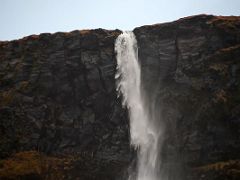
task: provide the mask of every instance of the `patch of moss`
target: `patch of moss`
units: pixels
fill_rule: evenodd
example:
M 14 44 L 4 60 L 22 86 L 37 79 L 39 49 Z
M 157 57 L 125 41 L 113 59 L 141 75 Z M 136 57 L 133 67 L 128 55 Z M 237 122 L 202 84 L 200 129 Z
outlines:
M 223 76 L 227 76 L 228 74 L 228 66 L 225 64 L 215 63 L 217 64 L 211 64 L 209 67 L 209 69 L 211 69 L 217 72 L 219 72 L 219 74 Z
M 230 161 L 225 161 L 213 163 L 214 164 L 209 164 L 199 167 L 195 169 L 198 173 L 207 175 L 210 174 L 214 174 L 215 179 L 231 179 L 235 180 L 236 179 L 240 179 L 240 160 L 228 160 Z
M 29 85 L 29 82 L 27 81 L 21 81 L 18 89 L 19 91 L 23 91 L 27 89 Z
M 225 102 L 223 103 L 227 102 L 228 98 L 226 91 L 225 91 L 222 89 L 221 89 L 215 93 L 215 99 L 214 97 L 215 102 Z
M 11 103 L 13 100 L 15 96 L 15 89 L 10 89 L 7 91 L 5 91 L 0 94 L 0 107 L 5 106 Z
M 235 30 L 237 31 L 238 29 L 239 17 L 235 16 L 217 16 L 211 19 L 206 23 L 211 24 L 212 24 L 216 27 L 220 29 L 229 30 Z
M 90 34 L 91 31 L 89 30 L 81 30 L 80 33 L 82 35 Z
M 36 151 L 27 151 L 23 152 L 20 152 L 15 154 L 9 158 L 4 160 L 0 160 L 0 179 L 15 179 L 29 177 L 34 177 L 40 179 L 60 179 L 58 180 L 64 179 L 66 171 L 70 170 L 71 169 L 71 165 L 74 160 L 74 157 L 57 157 L 47 156 L 40 153 Z

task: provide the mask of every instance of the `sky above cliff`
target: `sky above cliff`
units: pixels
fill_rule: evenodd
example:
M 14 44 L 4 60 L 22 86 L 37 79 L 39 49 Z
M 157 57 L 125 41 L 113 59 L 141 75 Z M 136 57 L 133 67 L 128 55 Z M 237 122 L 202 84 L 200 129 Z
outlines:
M 0 40 L 7 40 L 18 39 L 28 35 L 46 32 L 69 31 L 80 29 L 90 29 L 97 28 L 131 30 L 136 27 L 148 24 L 152 24 L 166 22 L 176 20 L 182 17 L 205 13 L 205 14 L 224 15 L 240 15 L 240 0 L 0 0 Z

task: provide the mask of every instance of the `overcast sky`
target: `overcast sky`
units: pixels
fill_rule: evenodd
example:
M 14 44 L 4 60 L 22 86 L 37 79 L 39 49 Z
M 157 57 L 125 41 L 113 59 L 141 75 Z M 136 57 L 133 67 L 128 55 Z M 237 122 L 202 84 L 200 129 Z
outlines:
M 9 40 L 21 38 L 24 36 L 46 32 L 69 31 L 80 29 L 90 29 L 97 28 L 131 30 L 135 27 L 148 24 L 152 24 L 172 21 L 186 16 L 200 14 L 204 13 L 208 14 L 223 15 L 240 15 L 240 0 L 0 0 L 0 40 Z

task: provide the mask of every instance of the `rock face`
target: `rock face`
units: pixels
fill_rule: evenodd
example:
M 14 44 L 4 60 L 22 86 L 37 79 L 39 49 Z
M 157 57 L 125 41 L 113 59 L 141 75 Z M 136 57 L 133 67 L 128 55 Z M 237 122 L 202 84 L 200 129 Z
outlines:
M 93 30 L 74 31 L 69 33 L 41 34 L 37 36 L 33 35 L 19 40 L 7 42 L 0 42 L 0 154 L 2 160 L 0 164 L 0 179 L 32 178 L 37 179 L 105 179 L 126 179 L 124 175 L 134 154 L 129 146 L 129 137 L 128 118 L 126 110 L 121 108 L 121 101 L 117 96 L 115 90 L 115 74 L 116 62 L 114 50 L 114 41 L 121 32 L 120 30 L 109 31 L 101 29 Z M 240 170 L 240 137 L 240 60 L 240 17 L 222 17 L 199 15 L 178 20 L 174 22 L 141 27 L 133 29 L 139 44 L 139 57 L 141 62 L 143 85 L 153 106 L 160 113 L 159 120 L 163 125 L 165 134 L 161 154 L 164 170 L 171 180 L 188 179 L 238 179 Z M 26 171 L 25 160 L 31 161 L 29 157 L 33 159 L 35 164 L 39 164 L 42 157 L 54 167 L 45 172 L 46 166 L 36 165 L 35 171 Z M 9 164 L 16 159 L 22 159 L 22 171 L 13 170 Z M 56 175 L 56 169 L 64 173 Z
M 126 164 L 129 160 L 128 123 L 125 111 L 121 108 L 121 104 L 120 100 L 116 98 L 114 77 L 116 63 L 114 49 L 114 41 L 121 31 L 109 31 L 98 29 L 99 30 L 81 31 L 74 31 L 70 33 L 42 34 L 38 36 L 31 36 L 20 40 L 8 42 L 1 42 L 0 48 L 1 66 L 1 89 L 0 94 L 1 98 L 0 119 L 1 135 L 0 146 L 0 155 L 2 159 L 16 152 L 33 150 L 43 152 L 48 155 L 77 155 L 83 158 L 88 157 L 89 161 L 97 162 L 94 171 L 86 173 L 92 179 L 92 173 L 99 171 L 96 176 L 99 178 L 100 171 L 104 171 L 105 166 L 113 169 L 103 176 L 112 178 L 112 174 L 118 173 L 121 169 L 114 170 L 114 166 L 119 167 Z M 85 173 L 86 166 L 78 168 L 78 170 L 82 168 Z
M 142 65 L 144 87 L 152 102 L 160 112 L 161 116 L 158 120 L 163 121 L 165 128 L 165 136 L 162 153 L 163 160 L 163 164 L 169 164 L 166 171 L 170 174 L 170 178 L 177 179 L 182 176 L 186 175 L 190 168 L 196 167 L 227 160 L 240 158 L 240 108 L 239 104 L 240 84 L 240 17 L 218 17 L 201 15 L 182 19 L 175 22 L 150 26 L 143 26 L 134 30 L 138 40 L 139 46 L 139 55 Z M 202 179 L 215 179 L 212 177 L 206 177 L 203 172 Z M 199 179 L 195 177 L 192 179 Z

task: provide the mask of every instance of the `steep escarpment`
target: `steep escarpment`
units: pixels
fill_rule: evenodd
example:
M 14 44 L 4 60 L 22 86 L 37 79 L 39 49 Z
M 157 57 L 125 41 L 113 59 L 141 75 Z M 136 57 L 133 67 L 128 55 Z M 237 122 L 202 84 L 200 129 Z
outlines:
M 193 168 L 219 162 L 239 159 L 240 141 L 239 137 L 240 113 L 239 99 L 240 79 L 240 63 L 239 59 L 240 51 L 240 21 L 239 17 L 218 17 L 201 15 L 182 19 L 172 23 L 161 24 L 136 28 L 134 31 L 138 39 L 139 47 L 139 57 L 142 63 L 144 87 L 161 114 L 160 121 L 164 121 L 165 127 L 165 137 L 162 154 L 165 164 L 170 164 L 167 170 L 175 178 L 190 172 L 189 168 Z M 209 178 L 202 174 L 205 179 L 215 179 L 211 176 Z M 223 179 L 227 179 L 224 175 Z
M 75 31 L 68 33 L 42 34 L 38 36 L 30 36 L 16 41 L 6 42 L 1 42 L 0 46 L 1 70 L 0 113 L 0 125 L 1 129 L 0 134 L 1 138 L 0 143 L 0 154 L 1 158 L 5 158 L 17 152 L 33 150 L 51 156 L 58 155 L 60 160 L 64 156 L 76 156 L 76 158 L 85 159 L 82 165 L 78 165 L 75 176 L 87 179 L 96 177 L 100 178 L 102 173 L 105 171 L 104 180 L 108 175 L 111 179 L 111 174 L 118 173 L 122 169 L 120 167 L 129 161 L 128 124 L 126 114 L 121 107 L 121 102 L 116 98 L 115 87 L 115 64 L 114 41 L 121 31 L 108 31 L 99 29 L 93 30 Z M 106 172 L 105 166 L 113 170 Z M 75 163 L 80 163 L 77 159 Z M 115 165 L 118 169 L 114 170 Z
M 43 34 L 30 36 L 19 40 L 4 42 L 0 42 L 0 137 L 0 179 L 32 178 L 37 179 L 124 179 L 124 175 L 133 155 L 129 146 L 128 117 L 125 109 L 121 108 L 121 99 L 117 98 L 115 90 L 115 74 L 116 62 L 114 50 L 114 43 L 121 30 L 110 31 L 98 29 L 92 30 L 75 31 L 68 33 Z M 141 62 L 143 86 L 159 115 L 159 120 L 163 124 L 165 132 L 162 154 L 164 170 L 173 180 L 181 176 L 185 179 L 233 179 L 239 177 L 240 141 L 239 137 L 240 121 L 240 61 L 240 17 L 222 17 L 199 15 L 178 20 L 174 22 L 141 27 L 134 29 L 139 48 L 139 58 Z

